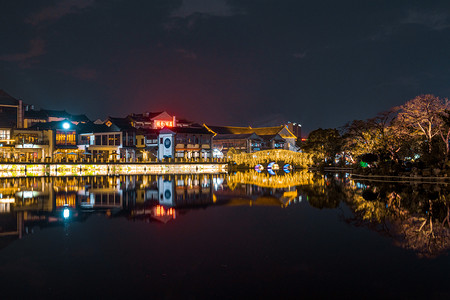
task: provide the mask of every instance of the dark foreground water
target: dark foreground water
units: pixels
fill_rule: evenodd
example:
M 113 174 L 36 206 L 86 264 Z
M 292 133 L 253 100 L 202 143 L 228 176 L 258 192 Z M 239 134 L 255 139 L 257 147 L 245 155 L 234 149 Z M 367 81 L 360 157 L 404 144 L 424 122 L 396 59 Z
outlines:
M 343 298 L 450 299 L 450 272 L 448 214 L 448 191 L 446 185 L 406 184 L 355 182 L 343 175 L 314 176 L 309 173 L 284 174 L 277 177 L 262 173 L 251 172 L 246 174 L 214 175 L 18 179 L 0 180 L 0 298 L 77 298 L 84 299 L 145 297 L 149 299 L 286 298 Z

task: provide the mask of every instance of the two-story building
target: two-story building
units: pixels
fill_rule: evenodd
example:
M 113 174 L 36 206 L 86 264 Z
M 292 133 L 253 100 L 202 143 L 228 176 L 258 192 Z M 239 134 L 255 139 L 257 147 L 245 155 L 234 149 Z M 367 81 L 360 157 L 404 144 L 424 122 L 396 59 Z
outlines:
M 104 124 L 97 124 L 90 122 L 92 123 L 87 123 L 78 125 L 78 146 L 88 158 L 102 161 L 113 160 L 119 160 L 122 146 L 122 132 L 117 126 L 113 125 L 108 126 Z
M 78 144 L 80 149 L 84 151 L 85 155 L 90 155 L 92 159 L 105 161 L 112 160 L 134 161 L 136 158 L 136 128 L 132 127 L 128 118 L 117 118 L 109 117 L 103 124 L 99 124 L 91 122 L 78 125 L 79 129 L 79 133 Z
M 48 152 L 43 151 L 45 158 L 60 161 L 74 161 L 80 158 L 81 151 L 78 149 L 77 142 L 77 126 L 68 120 L 63 120 L 61 121 L 57 121 L 41 123 L 37 123 L 22 131 L 16 131 L 20 139 L 20 134 L 34 140 L 34 136 L 38 136 L 37 141 L 40 141 L 39 136 L 42 136 L 42 142 L 45 146 L 48 142 Z M 32 134 L 34 130 L 37 134 Z M 42 130 L 42 134 L 37 133 Z M 21 151 L 25 151 L 24 146 Z
M 212 141 L 213 133 L 204 127 L 176 127 L 174 128 L 164 128 L 159 131 L 158 140 L 158 159 L 171 158 L 198 159 L 205 159 L 213 157 L 212 154 Z

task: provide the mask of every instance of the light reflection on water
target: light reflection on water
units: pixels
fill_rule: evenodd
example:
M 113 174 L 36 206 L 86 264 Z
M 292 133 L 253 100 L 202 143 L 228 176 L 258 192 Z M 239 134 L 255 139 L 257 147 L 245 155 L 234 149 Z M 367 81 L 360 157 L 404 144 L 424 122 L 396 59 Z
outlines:
M 93 213 L 102 213 L 109 217 L 118 215 L 133 219 L 140 219 L 165 223 L 177 217 L 177 210 L 203 208 L 211 206 L 263 206 L 286 207 L 306 199 L 311 207 L 335 209 L 343 202 L 352 210 L 352 216 L 344 220 L 356 226 L 365 226 L 396 239 L 395 243 L 399 246 L 416 251 L 419 255 L 433 257 L 447 252 L 449 248 L 449 194 L 446 186 L 434 186 L 413 184 L 407 185 L 360 182 L 351 180 L 347 174 L 315 174 L 305 171 L 272 176 L 264 172 L 249 171 L 226 174 L 194 174 L 190 175 L 89 177 L 54 177 L 0 179 L 0 216 L 2 220 L 1 235 L 22 237 L 24 233 L 29 233 L 31 227 L 86 218 Z
M 389 251 L 398 255 L 395 249 L 404 249 L 404 254 L 413 253 L 415 257 L 431 259 L 448 255 L 450 247 L 449 214 L 449 189 L 444 185 L 403 184 L 362 182 L 354 181 L 346 174 L 316 174 L 304 171 L 272 176 L 264 172 L 249 171 L 245 173 L 144 176 L 26 178 L 0 179 L 0 255 L 15 241 L 32 236 L 41 229 L 64 227 L 65 242 L 70 246 L 71 232 L 79 225 L 87 228 L 89 218 L 104 218 L 108 223 L 97 224 L 109 235 L 116 235 L 119 240 L 125 239 L 117 228 L 117 221 L 140 224 L 138 232 L 145 226 L 162 226 L 167 234 L 180 237 L 173 232 L 175 226 L 177 230 L 200 238 L 217 239 L 214 243 L 221 243 L 223 239 L 232 241 L 242 239 L 241 231 L 258 237 L 264 232 L 268 241 L 249 238 L 240 242 L 248 242 L 250 249 L 256 248 L 267 242 L 273 242 L 274 251 L 286 253 L 300 249 L 284 249 L 282 245 L 298 248 L 297 240 L 289 238 L 304 233 L 300 241 L 313 248 L 311 253 L 324 251 L 314 237 L 323 237 L 323 225 L 339 228 L 334 237 L 326 236 L 330 241 L 342 236 L 343 242 L 334 246 L 351 251 L 359 241 L 356 237 L 360 231 L 350 231 L 338 224 L 350 224 L 353 229 L 363 228 L 369 232 L 376 232 L 378 238 L 389 242 L 392 246 Z M 220 215 L 229 216 L 224 225 L 227 236 L 216 237 L 208 235 L 207 229 L 200 234 L 194 218 L 218 223 L 210 227 L 223 227 L 218 219 Z M 308 262 L 302 261 L 296 268 L 308 270 L 319 266 L 303 266 Z M 276 260 L 267 262 L 273 272 L 277 273 Z M 208 213 L 217 216 L 212 220 L 208 220 Z M 336 221 L 327 212 L 335 212 Z M 264 260 L 271 255 L 265 249 Z M 307 214 L 314 215 L 313 219 L 309 220 Z M 374 238 L 366 237 L 369 244 Z M 82 249 L 95 253 L 95 249 Z M 232 216 L 227 208 L 234 209 Z M 188 243 L 196 243 L 194 239 Z M 109 224 L 112 229 L 108 232 Z M 187 215 L 195 211 L 194 215 Z

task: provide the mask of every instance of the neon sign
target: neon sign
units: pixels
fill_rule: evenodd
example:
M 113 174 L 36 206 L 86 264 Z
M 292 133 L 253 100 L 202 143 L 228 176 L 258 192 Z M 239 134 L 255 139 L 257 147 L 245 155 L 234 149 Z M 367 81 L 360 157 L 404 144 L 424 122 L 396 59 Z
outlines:
M 155 121 L 156 127 L 157 128 L 169 127 L 173 127 L 173 121 Z

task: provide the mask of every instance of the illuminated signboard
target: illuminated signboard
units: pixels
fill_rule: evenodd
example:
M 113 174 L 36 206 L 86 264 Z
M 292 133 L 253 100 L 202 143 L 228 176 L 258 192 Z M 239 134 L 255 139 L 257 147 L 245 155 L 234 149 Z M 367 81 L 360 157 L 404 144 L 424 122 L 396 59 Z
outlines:
M 166 121 L 156 120 L 155 123 L 156 126 L 154 127 L 158 128 L 169 127 L 173 127 L 173 121 Z

